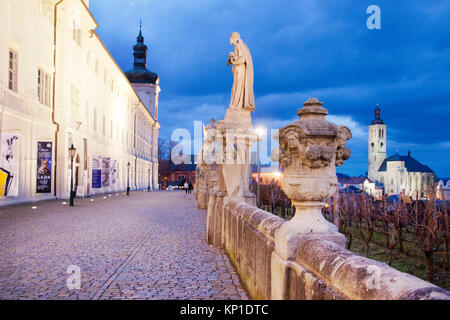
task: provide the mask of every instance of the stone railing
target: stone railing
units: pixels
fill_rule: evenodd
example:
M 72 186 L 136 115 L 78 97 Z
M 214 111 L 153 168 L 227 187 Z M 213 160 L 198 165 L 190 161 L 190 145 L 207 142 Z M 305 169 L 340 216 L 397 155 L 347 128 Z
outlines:
M 324 118 L 328 112 L 316 98 L 306 101 L 304 108 L 298 110 L 299 120 L 281 129 L 279 135 L 280 148 L 273 153 L 283 169 L 282 188 L 296 207 L 296 214 L 289 222 L 255 207 L 254 195 L 249 194 L 247 177 L 249 162 L 231 164 L 225 161 L 228 152 L 242 148 L 246 154 L 254 140 L 248 123 L 242 136 L 229 139 L 230 132 L 225 129 L 232 127 L 227 123 L 228 110 L 225 119 L 208 125 L 205 142 L 198 158 L 197 180 L 199 184 L 196 195 L 199 207 L 207 208 L 207 241 L 212 245 L 223 248 L 229 256 L 250 296 L 255 299 L 441 299 L 450 300 L 449 292 L 432 284 L 396 270 L 383 263 L 366 258 L 345 249 L 345 237 L 331 224 L 324 219 L 321 212 L 324 202 L 336 189 L 336 166 L 342 165 L 350 156 L 350 150 L 344 146 L 352 134 L 348 128 L 330 123 Z

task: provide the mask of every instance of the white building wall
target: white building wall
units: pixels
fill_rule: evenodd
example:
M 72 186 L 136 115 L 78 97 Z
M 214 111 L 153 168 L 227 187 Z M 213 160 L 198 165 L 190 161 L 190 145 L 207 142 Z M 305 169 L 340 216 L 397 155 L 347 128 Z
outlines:
M 18 196 L 12 196 L 0 197 L 0 206 L 23 202 L 50 199 L 54 197 L 52 193 L 36 194 L 37 146 L 37 141 L 54 142 L 55 126 L 52 122 L 52 115 L 51 106 L 40 104 L 37 94 L 37 78 L 38 68 L 42 69 L 50 75 L 53 75 L 53 48 L 52 44 L 53 30 L 51 18 L 41 13 L 40 1 L 14 0 L 1 0 L 0 6 L 0 136 L 10 133 L 19 134 L 18 148 L 19 154 L 15 156 L 19 162 L 18 175 L 13 178 L 18 179 Z M 11 48 L 18 54 L 17 92 L 8 89 L 9 63 L 9 52 Z M 0 149 L 6 147 L 0 145 Z M 52 171 L 52 181 L 54 176 Z
M 65 0 L 57 6 L 56 68 L 53 67 L 54 29 L 53 17 L 47 17 L 40 13 L 40 0 L 5 0 L 0 2 L 0 103 L 0 133 L 18 133 L 21 138 L 19 142 L 19 195 L 15 197 L 0 197 L 0 205 L 55 198 L 68 198 L 70 186 L 70 160 L 68 149 L 73 142 L 77 152 L 74 161 L 74 173 L 84 195 L 125 190 L 127 183 L 127 163 L 131 163 L 130 174 L 130 189 L 143 189 L 149 187 L 149 169 L 151 169 L 150 177 L 158 173 L 153 154 L 157 144 L 154 135 L 160 126 L 157 120 L 149 113 L 141 100 L 94 31 L 97 25 L 86 7 L 78 0 Z M 48 194 L 36 194 L 37 141 L 53 141 L 52 191 Z M 108 187 L 92 189 L 92 172 L 93 160 L 95 156 L 109 157 L 117 162 L 117 183 Z M 51 74 L 56 70 L 54 123 L 52 119 L 52 104 L 45 106 L 39 103 L 37 96 L 37 70 L 38 66 Z M 18 93 L 8 90 L 8 51 L 10 47 L 18 53 Z M 80 34 L 81 46 L 74 41 L 74 21 Z M 73 88 L 76 88 L 78 99 L 74 99 Z M 103 133 L 103 117 L 105 117 L 105 130 Z M 87 151 L 84 150 L 84 141 L 87 141 Z M 52 14 L 55 1 L 51 1 Z
M 368 170 L 368 178 L 375 181 L 380 181 L 378 170 L 386 157 L 386 139 L 387 129 L 385 124 L 369 125 L 368 153 L 368 161 L 369 165 Z

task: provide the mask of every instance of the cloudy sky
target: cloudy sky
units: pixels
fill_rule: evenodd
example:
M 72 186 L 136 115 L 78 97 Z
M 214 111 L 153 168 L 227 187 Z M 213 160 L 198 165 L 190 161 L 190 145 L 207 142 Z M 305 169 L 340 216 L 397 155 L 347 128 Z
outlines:
M 382 108 L 382 118 L 388 126 L 388 155 L 398 152 L 405 155 L 410 149 L 414 158 L 432 168 L 441 177 L 450 177 L 450 0 L 413 1 L 407 0 L 345 0 L 341 1 L 329 0 L 226 0 L 91 0 L 91 10 L 100 25 L 97 31 L 110 51 L 124 71 L 131 69 L 133 60 L 131 47 L 136 41 L 139 21 L 142 17 L 145 42 L 149 48 L 148 68 L 159 75 L 161 89 L 159 105 L 162 138 L 169 139 L 174 129 L 185 128 L 193 132 L 194 121 L 208 122 L 211 117 L 222 120 L 229 102 L 232 80 L 231 67 L 226 66 L 227 54 L 234 49 L 229 43 L 229 35 L 237 30 L 250 49 L 254 62 L 256 110 L 253 115 L 253 124 L 277 129 L 297 118 L 296 111 L 310 97 L 317 97 L 330 112 L 328 120 L 349 126 L 353 133 L 353 139 L 348 143 L 352 151 L 352 158 L 337 171 L 353 175 L 364 174 L 367 170 L 367 132 L 377 100 Z M 369 30 L 366 25 L 368 5 L 377 4 L 381 9 L 381 30 Z

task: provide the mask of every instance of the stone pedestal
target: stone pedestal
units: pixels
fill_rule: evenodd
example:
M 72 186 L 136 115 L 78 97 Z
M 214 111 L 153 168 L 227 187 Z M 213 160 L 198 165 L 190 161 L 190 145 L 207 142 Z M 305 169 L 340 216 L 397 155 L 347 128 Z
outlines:
M 327 221 L 323 216 L 321 211 L 324 206 L 324 201 L 336 191 L 337 180 L 336 173 L 336 166 L 342 165 L 350 156 L 350 150 L 344 146 L 346 141 L 352 137 L 348 128 L 328 122 L 324 117 L 329 113 L 316 98 L 310 98 L 297 113 L 300 119 L 279 130 L 280 148 L 273 153 L 279 158 L 280 164 L 284 172 L 281 185 L 282 189 L 293 202 L 296 209 L 295 216 L 279 228 L 275 235 L 275 249 L 271 257 L 272 275 L 272 299 L 286 299 L 288 275 L 291 261 L 295 261 L 298 250 L 299 240 L 307 238 L 316 238 L 325 239 L 341 246 L 345 246 L 345 236 L 339 233 L 337 227 Z

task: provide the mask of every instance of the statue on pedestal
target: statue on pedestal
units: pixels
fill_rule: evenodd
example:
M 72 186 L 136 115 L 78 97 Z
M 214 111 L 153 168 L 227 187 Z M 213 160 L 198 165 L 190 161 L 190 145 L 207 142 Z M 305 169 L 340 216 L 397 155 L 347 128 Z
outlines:
M 230 44 L 235 46 L 234 52 L 229 52 L 229 58 L 227 62 L 227 65 L 233 64 L 232 71 L 234 76 L 234 80 L 231 95 L 231 101 L 229 107 L 229 109 L 254 111 L 255 102 L 254 102 L 253 83 L 254 79 L 253 65 L 250 52 L 247 46 L 240 37 L 239 33 L 233 32 L 230 38 Z

